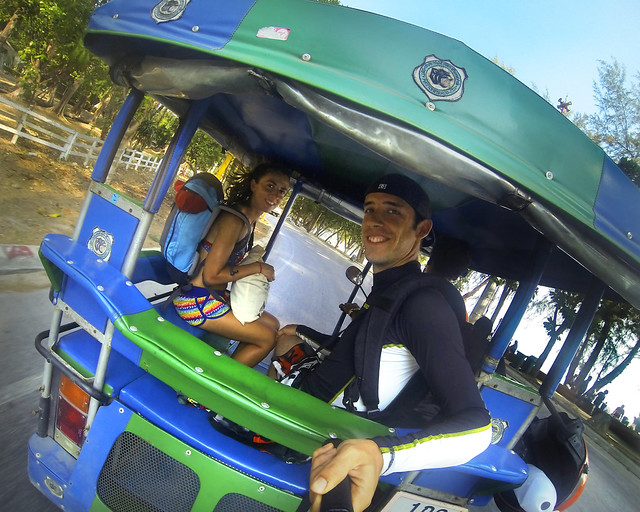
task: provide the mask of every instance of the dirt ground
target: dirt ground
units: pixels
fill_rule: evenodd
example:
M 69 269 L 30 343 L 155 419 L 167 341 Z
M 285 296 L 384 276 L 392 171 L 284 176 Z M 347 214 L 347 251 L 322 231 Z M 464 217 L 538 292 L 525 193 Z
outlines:
M 0 137 L 0 182 L 4 188 L 0 208 L 0 244 L 13 244 L 39 245 L 43 237 L 50 232 L 72 235 L 81 205 L 90 182 L 92 167 L 84 167 L 76 163 L 59 161 L 54 152 L 49 153 L 45 147 L 23 140 L 13 146 L 8 139 Z M 123 183 L 121 191 L 137 199 L 142 200 L 148 183 L 152 178 L 151 173 L 136 172 L 119 169 L 113 182 Z M 170 194 L 164 203 L 152 226 L 146 245 L 151 246 L 158 241 L 172 198 Z
M 72 235 L 81 205 L 89 186 L 92 165 L 86 167 L 76 162 L 59 161 L 59 152 L 20 137 L 16 145 L 10 143 L 12 134 L 0 130 L 0 184 L 3 188 L 0 203 L 0 244 L 13 244 L 38 245 L 48 232 Z M 153 177 L 152 173 L 121 169 L 117 169 L 109 181 L 121 192 L 142 201 L 147 188 Z M 55 116 L 51 110 L 32 104 L 28 108 L 58 123 L 66 125 L 81 133 L 99 136 L 91 126 L 68 117 L 62 119 Z M 166 216 L 169 211 L 173 197 L 171 190 L 155 219 L 145 246 L 157 245 Z M 0 93 L 10 101 L 25 106 L 21 100 L 9 94 L 15 86 L 15 80 L 0 72 Z
M 2 191 L 0 202 L 0 244 L 39 245 L 46 234 L 53 233 L 72 235 L 82 203 L 87 192 L 93 167 L 59 160 L 57 152 L 21 138 L 16 145 L 11 144 L 9 134 L 0 131 L 0 184 Z M 122 166 L 112 172 L 107 182 L 129 197 L 142 201 L 153 178 L 153 172 L 127 169 Z M 174 192 L 171 187 L 159 211 L 155 216 L 145 243 L 145 248 L 157 248 L 165 221 L 173 202 Z M 256 239 L 263 243 L 272 228 L 267 222 L 258 222 L 256 228 Z
M 13 145 L 3 138 L 0 142 L 0 181 L 3 185 L 3 191 L 0 212 L 0 243 L 38 245 L 46 233 L 54 233 L 73 234 L 73 226 L 89 182 L 90 170 L 83 168 L 76 164 L 61 163 L 47 155 L 42 150 L 31 144 L 27 147 L 20 145 Z

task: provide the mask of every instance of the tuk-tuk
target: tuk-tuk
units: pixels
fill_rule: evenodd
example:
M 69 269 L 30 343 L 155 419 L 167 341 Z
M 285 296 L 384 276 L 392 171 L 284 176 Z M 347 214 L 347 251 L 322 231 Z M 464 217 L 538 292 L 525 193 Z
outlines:
M 147 298 L 135 284 L 173 285 L 160 251 L 142 250 L 149 227 L 174 180 L 187 146 L 198 128 L 248 165 L 264 159 L 276 160 L 294 170 L 294 190 L 273 231 L 276 237 L 297 195 L 305 196 L 354 221 L 361 219 L 363 193 L 369 183 L 389 172 L 405 173 L 430 192 L 436 233 L 467 241 L 475 271 L 517 281 L 517 292 L 486 350 L 477 382 L 493 422 L 493 442 L 483 454 L 460 466 L 385 476 L 380 481 L 382 500 L 371 509 L 389 511 L 461 511 L 487 504 L 494 495 L 502 510 L 524 510 L 517 492 L 533 482 L 532 467 L 542 471 L 554 486 L 558 511 L 574 502 L 586 482 L 587 456 L 580 423 L 554 411 L 550 400 L 574 357 L 603 296 L 640 306 L 640 192 L 605 153 L 557 110 L 502 69 L 456 40 L 395 20 L 344 7 L 303 0 L 112 0 L 94 11 L 85 39 L 86 46 L 110 66 L 113 79 L 131 90 L 108 135 L 94 169 L 73 237 L 46 235 L 39 252 L 51 282 L 52 319 L 50 329 L 36 337 L 36 346 L 45 359 L 38 428 L 28 444 L 30 478 L 51 501 L 65 510 L 165 511 L 295 511 L 308 493 L 309 463 L 292 464 L 225 435 L 210 426 L 205 408 L 185 407 L 175 396 L 182 395 L 287 448 L 308 455 L 328 438 L 359 438 L 393 434 L 393 429 L 337 408 L 273 380 L 224 356 L 224 346 L 211 346 L 152 295 Z M 585 294 L 579 314 L 560 352 L 539 389 L 495 372 L 536 289 L 540 285 Z M 175 113 L 181 120 L 143 201 L 128 196 L 107 182 L 118 147 L 138 107 L 147 94 Z M 545 402 L 553 414 L 546 423 L 536 417 Z

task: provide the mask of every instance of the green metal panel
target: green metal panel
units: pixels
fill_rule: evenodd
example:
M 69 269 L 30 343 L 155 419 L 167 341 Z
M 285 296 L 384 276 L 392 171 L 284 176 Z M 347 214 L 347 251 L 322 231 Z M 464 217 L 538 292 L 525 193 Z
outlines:
M 200 481 L 200 490 L 192 508 L 192 512 L 210 512 L 222 497 L 229 493 L 238 493 L 273 507 L 283 510 L 295 510 L 300 501 L 298 497 L 275 488 L 242 473 L 198 451 L 134 414 L 131 418 L 126 430 L 145 440 L 158 449 L 191 469 L 197 474 Z M 110 511 L 96 495 L 91 508 L 92 512 Z
M 155 311 L 149 310 L 138 314 L 120 317 L 114 325 L 128 338 L 143 349 L 139 366 L 175 389 L 213 410 L 279 443 L 309 455 L 330 436 L 337 436 L 341 438 L 362 438 L 389 434 L 389 430 L 381 425 L 333 407 L 307 394 L 283 385 L 233 360 L 177 327 L 161 319 Z
M 588 226 L 593 226 L 593 205 L 600 180 L 604 152 L 552 106 L 505 71 L 457 40 L 396 20 L 348 8 L 303 0 L 257 0 L 235 32 L 232 39 L 220 50 L 212 50 L 204 37 L 201 44 L 195 45 L 192 37 L 182 39 L 173 32 L 164 40 L 147 32 L 144 26 L 133 26 L 137 31 L 125 32 L 90 30 L 90 34 L 135 37 L 169 44 L 255 66 L 336 94 L 369 109 L 407 123 L 492 168 L 541 199 L 557 206 Z M 434 55 L 465 69 L 468 76 L 462 98 L 456 102 L 436 101 L 434 112 L 425 107 L 428 98 L 414 82 L 413 72 L 428 55 Z M 266 25 L 291 29 L 287 41 L 256 37 L 258 30 Z M 553 181 L 546 178 L 547 171 L 553 172 Z
M 254 65 L 338 94 L 368 108 L 390 115 L 426 132 L 495 169 L 589 225 L 594 225 L 592 208 L 600 179 L 604 153 L 552 106 L 502 69 L 458 41 L 418 27 L 384 17 L 315 3 L 286 0 L 259 0 L 249 13 L 231 40 L 218 54 L 227 58 Z M 425 107 L 426 97 L 413 80 L 413 70 L 431 53 L 466 70 L 468 76 L 463 97 L 457 102 L 438 101 L 434 112 Z M 256 38 L 257 29 L 270 24 L 292 29 L 287 41 Z M 546 179 L 547 170 L 553 172 L 553 180 Z M 303 53 L 311 56 L 309 62 L 302 59 Z

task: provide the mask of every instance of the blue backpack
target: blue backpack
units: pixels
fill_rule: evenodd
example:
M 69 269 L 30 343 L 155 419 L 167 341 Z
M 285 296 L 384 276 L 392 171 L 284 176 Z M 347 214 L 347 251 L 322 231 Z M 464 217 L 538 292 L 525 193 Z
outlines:
M 225 210 L 237 215 L 247 222 L 246 218 L 234 209 L 222 204 L 223 198 L 223 191 L 221 182 L 212 174 L 203 172 L 197 174 L 190 178 L 176 194 L 175 201 L 166 221 L 160 241 L 163 256 L 166 260 L 168 273 L 177 284 L 182 285 L 187 284 L 199 269 L 199 244 L 204 239 L 221 210 Z

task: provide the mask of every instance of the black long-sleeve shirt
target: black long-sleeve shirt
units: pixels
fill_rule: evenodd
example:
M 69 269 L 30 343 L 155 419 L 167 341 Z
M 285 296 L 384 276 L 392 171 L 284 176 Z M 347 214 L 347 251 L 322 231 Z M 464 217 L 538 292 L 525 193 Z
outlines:
M 475 379 L 465 355 L 459 324 L 451 307 L 442 294 L 435 287 L 424 287 L 413 293 L 406 299 L 388 328 L 380 356 L 379 391 L 381 412 L 388 408 L 384 423 L 395 427 L 400 435 L 373 438 L 382 451 L 385 462 L 383 474 L 461 464 L 483 451 L 489 444 L 491 436 L 490 418 L 479 392 Z M 337 406 L 342 406 L 342 393 L 355 374 L 354 363 L 355 334 L 359 323 L 357 319 L 345 331 L 332 353 L 302 381 L 300 389 Z M 416 261 L 375 274 L 370 297 L 383 292 L 392 284 L 410 274 L 420 272 L 420 264 Z M 415 406 L 426 397 L 431 413 L 426 415 Z M 356 410 L 364 411 L 364 404 L 356 403 Z M 419 371 L 422 378 L 410 380 Z M 406 387 L 411 380 L 411 393 Z

